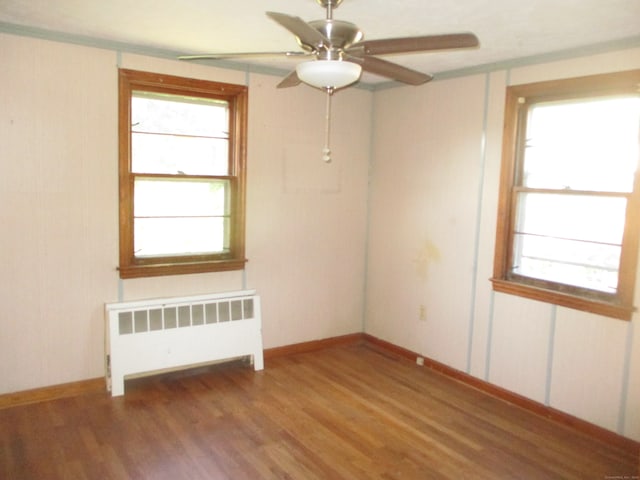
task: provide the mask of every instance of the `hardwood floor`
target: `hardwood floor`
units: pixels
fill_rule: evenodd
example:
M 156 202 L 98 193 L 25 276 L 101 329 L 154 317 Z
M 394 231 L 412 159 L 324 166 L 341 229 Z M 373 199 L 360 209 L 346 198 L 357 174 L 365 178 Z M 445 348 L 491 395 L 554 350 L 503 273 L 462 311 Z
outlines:
M 126 382 L 126 396 L 113 399 L 105 392 L 0 410 L 0 478 L 5 479 L 323 479 L 579 479 L 638 478 L 638 457 L 563 427 L 434 372 L 364 345 L 352 345 L 267 360 L 265 371 L 255 372 L 239 362 Z

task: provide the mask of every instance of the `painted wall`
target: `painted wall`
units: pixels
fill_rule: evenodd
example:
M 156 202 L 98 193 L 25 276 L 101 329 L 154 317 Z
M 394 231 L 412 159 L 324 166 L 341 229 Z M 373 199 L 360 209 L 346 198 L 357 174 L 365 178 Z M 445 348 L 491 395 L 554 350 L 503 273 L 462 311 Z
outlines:
M 362 331 L 367 192 L 372 93 L 358 88 L 338 93 L 334 97 L 333 162 L 327 165 L 320 159 L 324 138 L 325 95 L 304 85 L 287 91 L 275 89 L 278 77 L 235 71 L 0 33 L 0 321 L 0 394 L 103 376 L 104 302 L 256 288 L 262 296 L 265 348 L 273 347 Z M 245 271 L 120 281 L 116 270 L 118 256 L 117 112 L 117 66 L 128 68 L 250 85 L 247 221 L 247 254 L 249 262 Z
M 640 316 L 635 314 L 632 322 L 625 322 L 493 292 L 488 278 L 492 276 L 505 88 L 509 85 L 636 68 L 640 68 L 640 49 L 634 49 L 434 82 L 418 88 L 405 87 L 376 92 L 374 99 L 375 123 L 373 133 L 372 181 L 370 195 L 370 225 L 366 303 L 366 332 L 534 400 L 640 441 Z M 636 293 L 636 303 L 640 297 L 640 280 Z M 420 306 L 424 306 L 424 319 L 420 319 Z

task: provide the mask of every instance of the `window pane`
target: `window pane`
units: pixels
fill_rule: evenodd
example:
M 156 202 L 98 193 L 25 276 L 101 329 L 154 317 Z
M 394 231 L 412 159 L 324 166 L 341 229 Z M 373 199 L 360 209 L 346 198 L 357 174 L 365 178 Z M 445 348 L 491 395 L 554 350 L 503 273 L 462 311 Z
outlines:
M 514 239 L 513 272 L 525 276 L 612 293 L 616 292 L 627 198 L 617 197 L 528 193 L 519 193 L 515 234 Z
M 229 250 L 230 182 L 226 180 L 182 179 L 162 179 L 136 178 L 134 185 L 134 256 L 139 257 L 158 255 L 171 255 L 213 253 L 221 253 Z
M 539 103 L 530 108 L 527 126 L 522 185 L 532 188 L 564 189 L 621 192 L 631 192 L 633 188 L 633 177 L 638 159 L 638 133 L 640 129 L 640 99 L 636 96 L 574 101 Z
M 206 175 L 228 175 L 229 108 L 226 101 L 137 91 L 133 93 L 131 101 L 132 129 L 132 171 L 139 173 L 160 173 Z

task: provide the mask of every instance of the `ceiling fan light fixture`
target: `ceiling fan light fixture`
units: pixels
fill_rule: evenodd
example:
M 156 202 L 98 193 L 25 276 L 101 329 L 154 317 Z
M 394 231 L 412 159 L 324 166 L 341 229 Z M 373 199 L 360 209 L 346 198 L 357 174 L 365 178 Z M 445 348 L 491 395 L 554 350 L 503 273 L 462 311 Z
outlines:
M 314 60 L 312 61 L 304 62 L 297 65 L 296 72 L 299 79 L 303 82 L 315 87 L 323 89 L 338 89 L 356 82 L 360 77 L 362 69 L 360 65 L 352 62 L 337 60 Z

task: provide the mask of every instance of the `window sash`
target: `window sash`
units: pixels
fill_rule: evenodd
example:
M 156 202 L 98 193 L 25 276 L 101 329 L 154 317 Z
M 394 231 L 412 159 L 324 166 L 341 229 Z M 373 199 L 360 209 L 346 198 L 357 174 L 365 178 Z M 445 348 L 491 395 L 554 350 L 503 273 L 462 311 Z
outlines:
M 204 255 L 228 255 L 231 248 L 230 242 L 232 186 L 233 179 L 229 178 L 143 176 L 135 175 L 134 180 L 134 257 L 139 258 Z M 183 203 L 175 199 L 189 200 Z
M 184 175 L 230 175 L 229 148 L 229 116 L 231 108 L 229 101 L 168 93 L 148 92 L 136 90 L 131 93 L 131 168 L 133 172 Z
M 592 191 L 631 192 L 633 188 L 633 179 L 638 157 L 637 126 L 638 122 L 637 109 L 640 104 L 640 95 L 610 95 L 576 99 L 526 102 L 522 107 L 522 129 L 525 135 L 519 145 L 519 176 L 517 184 L 531 188 L 566 189 Z
M 510 253 L 506 278 L 512 280 L 603 300 L 614 301 L 618 286 L 628 195 L 615 193 L 556 191 L 520 188 L 514 188 L 513 201 L 514 217 L 509 239 Z M 577 201 L 589 201 L 592 206 L 589 210 L 590 216 L 579 218 L 585 210 L 574 211 L 571 204 Z M 548 212 L 547 203 L 553 203 L 555 222 L 549 223 L 540 218 Z M 533 200 L 527 196 L 541 197 L 543 201 L 534 207 L 525 208 L 524 204 Z M 609 208 L 600 208 L 601 215 L 597 216 L 596 207 L 600 203 L 609 203 Z M 589 228 L 593 223 L 605 226 L 594 232 Z M 604 214 L 617 209 L 617 215 Z

